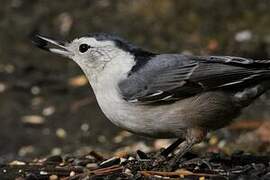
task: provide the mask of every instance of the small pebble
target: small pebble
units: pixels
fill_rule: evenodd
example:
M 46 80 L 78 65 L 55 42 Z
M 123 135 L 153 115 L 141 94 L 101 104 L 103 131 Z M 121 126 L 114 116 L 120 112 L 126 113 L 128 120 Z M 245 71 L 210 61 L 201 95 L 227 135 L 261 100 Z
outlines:
M 98 168 L 98 165 L 95 163 L 89 163 L 85 166 L 90 169 L 90 170 Z
M 10 162 L 9 165 L 26 165 L 26 163 L 21 161 L 13 160 L 15 161 Z
M 244 31 L 237 32 L 235 35 L 235 40 L 239 42 L 243 42 L 248 41 L 252 38 L 253 35 L 251 31 L 249 30 L 242 30 Z
M 217 136 L 212 136 L 209 141 L 209 144 L 212 145 L 216 145 L 218 142 L 219 141 Z
M 71 171 L 70 174 L 71 177 L 76 175 L 77 174 L 73 171 Z
M 89 125 L 85 123 L 84 122 L 81 126 L 81 130 L 85 132 L 87 132 L 89 129 Z
M 62 149 L 60 148 L 53 148 L 51 152 L 52 155 L 60 155 L 62 153 Z
M 40 171 L 40 175 L 48 175 L 48 172 L 44 171 Z
M 56 136 L 61 139 L 62 139 L 66 138 L 67 134 L 65 130 L 62 128 L 58 128 L 56 131 Z
M 4 92 L 6 89 L 6 85 L 4 83 L 0 83 L 0 93 Z
M 23 116 L 21 119 L 22 122 L 26 124 L 36 125 L 40 125 L 44 124 L 45 120 L 44 118 L 38 115 L 26 115 L 28 116 Z
M 42 112 L 43 115 L 45 116 L 49 116 L 53 114 L 54 114 L 55 110 L 55 107 L 51 106 L 44 108 Z
M 40 94 L 40 90 L 41 91 L 39 87 L 35 86 L 34 85 L 31 89 L 31 93 L 34 95 L 36 95 Z
M 58 176 L 56 175 L 51 175 L 49 178 L 49 180 L 58 180 Z

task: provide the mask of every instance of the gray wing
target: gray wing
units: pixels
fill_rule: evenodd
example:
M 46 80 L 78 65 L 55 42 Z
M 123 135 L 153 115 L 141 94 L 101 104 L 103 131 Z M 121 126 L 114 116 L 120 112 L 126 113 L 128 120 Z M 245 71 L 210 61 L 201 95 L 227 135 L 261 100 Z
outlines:
M 255 60 L 237 57 L 221 56 L 209 56 L 205 57 L 197 56 L 189 56 L 181 55 L 165 54 L 163 55 L 159 55 L 150 60 L 142 67 L 135 72 L 131 72 L 127 78 L 119 83 L 119 88 L 123 98 L 130 102 L 152 103 L 159 102 L 171 102 L 192 96 L 205 91 L 222 88 L 232 91 L 250 86 L 250 85 L 258 83 L 262 80 L 270 77 L 270 60 Z

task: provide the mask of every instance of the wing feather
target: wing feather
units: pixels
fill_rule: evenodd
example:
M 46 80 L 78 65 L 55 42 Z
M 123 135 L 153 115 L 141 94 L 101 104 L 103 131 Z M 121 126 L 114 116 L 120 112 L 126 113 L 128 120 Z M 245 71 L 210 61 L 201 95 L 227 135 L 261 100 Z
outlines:
M 160 55 L 148 61 L 148 63 L 138 71 L 132 74 L 126 79 L 119 83 L 119 89 L 124 98 L 130 102 L 149 103 L 149 104 L 164 101 L 171 102 L 192 96 L 205 91 L 222 88 L 233 90 L 239 88 L 239 86 L 247 86 L 251 83 L 257 83 L 263 79 L 270 76 L 270 60 L 255 60 L 238 57 L 222 56 L 205 56 L 207 57 L 197 56 L 171 55 Z

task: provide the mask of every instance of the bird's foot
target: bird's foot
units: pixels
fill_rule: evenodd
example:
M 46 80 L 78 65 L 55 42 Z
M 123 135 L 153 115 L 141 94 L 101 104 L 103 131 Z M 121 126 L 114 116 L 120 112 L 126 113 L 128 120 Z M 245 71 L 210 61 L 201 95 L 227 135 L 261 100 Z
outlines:
M 190 151 L 193 145 L 202 141 L 205 137 L 207 133 L 208 132 L 204 129 L 200 128 L 191 128 L 193 129 L 188 129 L 187 132 L 186 136 L 186 140 L 181 143 L 178 147 L 176 154 L 174 158 L 170 160 L 170 165 L 175 167 L 178 166 L 180 165 L 178 164 L 184 161 L 183 157 L 186 153 Z
M 179 167 L 179 163 L 186 161 L 186 158 L 183 158 L 183 157 L 186 153 L 190 151 L 193 145 L 202 141 L 206 135 L 206 130 L 199 128 L 195 128 L 187 130 L 186 138 L 184 141 L 181 138 L 176 141 L 168 147 L 165 149 L 161 151 L 154 157 L 155 159 L 153 165 L 154 166 L 158 166 L 162 164 L 166 166 L 167 165 L 173 169 L 177 167 Z M 175 155 L 170 157 L 169 155 L 173 153 L 175 150 L 176 149 L 177 149 Z
M 182 138 L 178 139 L 173 143 L 171 145 L 164 149 L 162 149 L 154 156 L 154 160 L 153 165 L 154 167 L 158 167 L 158 166 L 167 164 L 169 159 L 170 159 L 169 155 L 174 151 L 183 140 L 181 139 Z

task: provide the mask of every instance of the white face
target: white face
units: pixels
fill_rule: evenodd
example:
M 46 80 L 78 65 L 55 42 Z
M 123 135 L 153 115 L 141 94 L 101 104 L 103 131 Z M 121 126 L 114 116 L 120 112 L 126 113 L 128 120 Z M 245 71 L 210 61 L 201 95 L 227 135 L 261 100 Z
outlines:
M 94 38 L 90 38 L 84 37 L 82 38 L 76 39 L 71 42 L 68 47 L 69 51 L 73 52 L 72 57 L 69 58 L 71 58 L 80 65 L 83 63 L 83 64 L 87 64 L 92 66 L 96 68 L 104 65 L 108 62 L 112 60 L 122 50 L 117 47 L 114 42 L 110 41 L 98 41 Z
M 99 41 L 92 37 L 85 37 L 74 39 L 72 42 L 68 43 L 61 43 L 42 36 L 37 36 L 42 45 L 39 46 L 46 49 L 54 53 L 73 59 L 77 64 L 83 68 L 83 67 L 94 68 L 103 68 L 107 62 L 111 61 L 115 57 L 121 53 L 125 52 L 124 51 L 117 47 L 114 42 L 109 40 L 105 40 Z M 47 43 L 50 43 L 57 46 L 57 48 L 47 48 Z
M 58 41 L 45 37 L 37 35 L 33 42 L 40 48 L 44 49 L 53 53 L 61 55 L 69 58 L 74 60 L 81 68 L 87 77 L 90 81 L 91 85 L 95 88 L 97 84 L 101 82 L 105 82 L 105 84 L 112 83 L 117 85 L 120 80 L 126 77 L 131 68 L 135 65 L 134 55 L 118 47 L 119 46 L 125 48 L 121 41 L 115 40 L 97 40 L 92 37 L 84 37 L 75 39 L 71 42 L 62 42 Z M 105 88 L 105 85 L 101 86 Z M 117 45 L 114 43 L 118 43 Z M 53 45 L 54 47 L 50 46 Z

